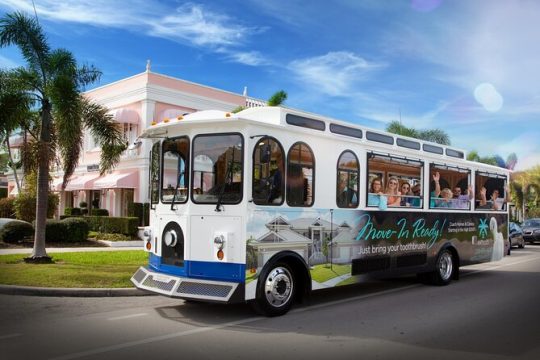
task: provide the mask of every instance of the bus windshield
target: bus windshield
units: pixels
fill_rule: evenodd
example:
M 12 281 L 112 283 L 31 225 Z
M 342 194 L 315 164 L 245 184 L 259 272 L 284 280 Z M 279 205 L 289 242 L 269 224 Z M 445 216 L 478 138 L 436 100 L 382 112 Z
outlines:
M 192 197 L 194 202 L 199 203 L 214 203 L 233 204 L 238 203 L 242 200 L 243 166 L 243 140 L 240 134 L 214 134 L 210 135 L 198 135 L 193 141 L 193 154 Z

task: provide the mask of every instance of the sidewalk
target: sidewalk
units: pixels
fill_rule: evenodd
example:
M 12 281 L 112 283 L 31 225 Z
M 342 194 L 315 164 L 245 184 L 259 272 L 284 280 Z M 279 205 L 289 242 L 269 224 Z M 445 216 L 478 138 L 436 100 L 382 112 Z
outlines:
M 135 296 L 150 296 L 156 294 L 143 291 L 136 288 L 61 288 L 36 287 L 9 285 L 0 285 L 0 294 L 9 295 L 41 296 L 56 297 L 112 297 Z M 92 252 L 115 251 L 120 251 L 139 250 L 144 251 L 142 247 L 138 246 L 134 247 L 87 247 L 55 248 L 46 248 L 47 253 L 76 252 Z M 32 254 L 32 248 L 19 248 L 15 249 L 0 249 L 0 255 L 21 254 Z

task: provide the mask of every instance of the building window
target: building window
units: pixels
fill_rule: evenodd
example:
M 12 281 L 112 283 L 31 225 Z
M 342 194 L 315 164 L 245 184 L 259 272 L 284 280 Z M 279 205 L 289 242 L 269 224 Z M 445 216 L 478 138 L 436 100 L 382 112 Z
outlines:
M 252 194 L 254 203 L 258 205 L 283 205 L 285 188 L 284 177 L 284 167 L 285 163 L 284 158 L 283 149 L 281 145 L 275 138 L 269 137 L 263 137 L 257 143 L 254 149 L 253 156 L 253 171 Z
M 337 169 L 337 178 L 336 201 L 338 207 L 343 208 L 356 208 L 359 203 L 359 164 L 356 155 L 352 152 L 347 150 L 341 154 L 338 160 Z
M 296 142 L 290 149 L 287 158 L 287 205 L 296 207 L 307 206 L 312 206 L 314 202 L 315 162 L 314 156 L 310 147 L 306 144 L 302 142 Z
M 135 124 L 127 123 L 123 123 L 122 126 L 122 135 L 125 142 L 129 145 L 134 144 L 137 138 L 137 125 Z

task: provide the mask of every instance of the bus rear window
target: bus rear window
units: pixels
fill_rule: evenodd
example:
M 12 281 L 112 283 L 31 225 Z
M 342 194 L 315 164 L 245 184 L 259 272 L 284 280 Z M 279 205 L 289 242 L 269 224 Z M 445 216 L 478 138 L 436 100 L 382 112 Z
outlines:
M 195 203 L 202 203 L 213 204 L 211 203 L 234 204 L 239 203 L 242 199 L 243 177 L 243 137 L 239 134 L 215 134 L 210 135 L 200 135 L 194 138 L 193 143 L 192 168 L 192 198 Z

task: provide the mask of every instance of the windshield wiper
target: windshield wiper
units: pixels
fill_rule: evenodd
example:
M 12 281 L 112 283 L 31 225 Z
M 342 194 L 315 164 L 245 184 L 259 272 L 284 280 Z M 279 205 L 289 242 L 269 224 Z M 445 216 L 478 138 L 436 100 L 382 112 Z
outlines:
M 171 210 L 174 210 L 175 200 L 178 192 L 179 186 L 180 188 L 181 179 L 184 175 L 185 173 L 184 169 L 183 171 L 181 171 L 178 177 L 176 186 L 174 192 L 171 204 Z

